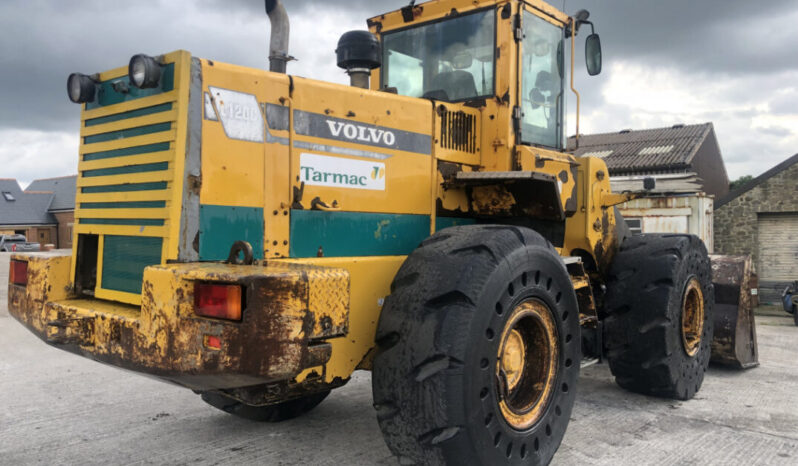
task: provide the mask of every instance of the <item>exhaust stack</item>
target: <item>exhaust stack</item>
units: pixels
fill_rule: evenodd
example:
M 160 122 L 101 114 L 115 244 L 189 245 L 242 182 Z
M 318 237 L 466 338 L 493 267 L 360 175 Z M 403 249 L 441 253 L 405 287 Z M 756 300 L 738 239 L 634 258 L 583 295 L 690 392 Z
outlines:
M 288 51 L 290 28 L 288 16 L 280 0 L 265 0 L 265 4 L 266 12 L 269 17 L 271 25 L 271 33 L 269 51 L 269 55 L 270 71 L 286 74 L 286 63 L 292 58 L 288 56 Z

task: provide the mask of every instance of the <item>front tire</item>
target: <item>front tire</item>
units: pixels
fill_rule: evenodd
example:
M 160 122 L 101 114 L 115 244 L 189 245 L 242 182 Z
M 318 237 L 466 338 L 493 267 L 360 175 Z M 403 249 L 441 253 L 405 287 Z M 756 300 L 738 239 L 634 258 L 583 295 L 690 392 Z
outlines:
M 427 239 L 405 261 L 396 276 L 379 321 L 372 381 L 377 418 L 387 444 L 402 464 L 548 464 L 561 442 L 573 407 L 580 362 L 579 313 L 573 287 L 563 263 L 550 244 L 533 230 L 509 226 L 465 226 L 448 228 Z
M 692 235 L 647 234 L 633 236 L 624 241 L 610 269 L 607 282 L 606 311 L 608 315 L 604 322 L 607 357 L 611 371 L 620 386 L 634 392 L 662 397 L 686 400 L 692 398 L 701 387 L 710 359 L 713 325 L 712 308 L 714 301 L 714 292 L 711 280 L 711 267 L 705 246 L 700 239 Z

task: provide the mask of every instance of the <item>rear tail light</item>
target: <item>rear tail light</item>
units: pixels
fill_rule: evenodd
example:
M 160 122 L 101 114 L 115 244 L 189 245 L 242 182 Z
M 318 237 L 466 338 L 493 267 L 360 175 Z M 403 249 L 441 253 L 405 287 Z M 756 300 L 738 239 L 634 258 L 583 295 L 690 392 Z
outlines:
M 10 265 L 9 278 L 10 282 L 16 285 L 26 286 L 28 281 L 27 272 L 27 262 L 23 261 L 11 260 Z
M 240 285 L 197 283 L 195 286 L 195 313 L 202 316 L 231 320 L 241 320 L 242 310 L 242 288 Z
M 219 336 L 211 335 L 204 335 L 204 347 L 214 350 L 221 350 L 221 339 Z

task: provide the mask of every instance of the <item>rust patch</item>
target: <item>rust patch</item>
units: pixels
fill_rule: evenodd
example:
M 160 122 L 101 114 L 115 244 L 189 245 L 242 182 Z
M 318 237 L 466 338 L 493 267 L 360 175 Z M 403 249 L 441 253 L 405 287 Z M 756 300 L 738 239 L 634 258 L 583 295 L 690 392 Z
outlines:
M 188 185 L 187 188 L 191 194 L 199 196 L 201 191 L 202 181 L 201 175 L 193 175 L 189 174 L 187 178 Z
M 42 339 L 63 349 L 106 363 L 158 376 L 195 390 L 211 390 L 292 380 L 306 368 L 326 365 L 332 350 L 323 339 L 347 335 L 348 330 L 349 292 L 349 275 L 345 270 L 296 264 L 284 264 L 261 267 L 196 263 L 148 267 L 145 271 L 141 308 L 86 299 L 43 303 L 37 304 L 24 288 L 15 286 L 9 290 L 9 311 Z M 194 313 L 194 285 L 196 280 L 240 284 L 244 290 L 244 307 L 241 322 L 201 317 Z M 207 345 L 207 336 L 214 337 L 214 346 Z

